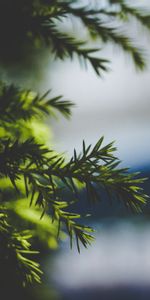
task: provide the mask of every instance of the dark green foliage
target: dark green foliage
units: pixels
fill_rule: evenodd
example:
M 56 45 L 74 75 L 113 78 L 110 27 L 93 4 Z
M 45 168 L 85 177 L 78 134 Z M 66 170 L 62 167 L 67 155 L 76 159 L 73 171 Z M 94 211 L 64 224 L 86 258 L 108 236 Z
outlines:
M 119 160 L 114 157 L 113 153 L 115 149 L 112 143 L 102 147 L 103 138 L 101 138 L 91 150 L 91 146 L 86 147 L 83 141 L 83 152 L 78 156 L 74 150 L 74 155 L 69 162 L 65 162 L 64 157 L 56 154 L 52 151 L 47 149 L 42 145 L 37 144 L 33 139 L 20 143 L 16 140 L 13 144 L 10 140 L 2 140 L 1 142 L 2 148 L 0 154 L 0 174 L 2 178 L 4 176 L 9 177 L 15 189 L 18 190 L 17 181 L 24 178 L 26 196 L 30 198 L 30 205 L 34 204 L 39 206 L 41 209 L 41 218 L 43 217 L 44 213 L 50 211 L 52 212 L 53 220 L 56 220 L 60 223 L 64 223 L 67 227 L 71 238 L 75 234 L 86 247 L 86 239 L 84 240 L 85 234 L 84 230 L 90 229 L 75 223 L 75 220 L 81 217 L 77 214 L 72 214 L 63 210 L 68 207 L 69 201 L 61 202 L 60 181 L 65 189 L 69 188 L 72 192 L 76 201 L 76 194 L 79 183 L 86 187 L 88 195 L 91 199 L 96 197 L 96 186 L 103 186 L 113 197 L 113 193 L 120 198 L 124 202 L 126 206 L 132 209 L 140 210 L 141 205 L 145 203 L 147 196 L 143 194 L 143 189 L 138 186 L 139 183 L 142 183 L 143 179 L 137 179 L 135 174 L 128 174 L 126 169 L 118 169 Z M 92 237 L 87 235 L 87 239 Z
M 138 68 L 142 69 L 145 65 L 145 61 L 143 55 L 142 50 L 138 49 L 128 34 L 125 33 L 124 26 L 131 18 L 133 16 L 142 24 L 149 29 L 150 26 L 149 13 L 146 9 L 138 8 L 127 4 L 127 1 L 109 1 L 110 5 L 103 6 L 100 3 L 98 7 L 94 7 L 81 6 L 79 1 L 39 1 L 33 0 L 29 1 L 21 0 L 15 0 L 15 3 L 9 0 L 1 0 L 0 21 L 0 28 L 1 46 L 0 50 L 1 58 L 5 61 L 17 60 L 26 56 L 36 48 L 44 48 L 45 46 L 49 47 L 55 53 L 56 57 L 63 59 L 67 56 L 72 57 L 74 53 L 86 60 L 89 60 L 99 75 L 101 69 L 107 69 L 106 63 L 108 60 L 93 56 L 90 55 L 94 49 L 87 47 L 86 40 L 80 40 L 69 33 L 64 32 L 59 28 L 63 28 L 66 20 L 72 16 L 77 21 L 81 21 L 93 39 L 99 39 L 104 42 L 113 42 L 120 46 L 131 55 Z M 115 22 L 120 19 L 122 20 L 122 24 Z
M 31 239 L 32 235 L 30 231 L 26 230 L 27 231 L 16 231 L 9 222 L 7 213 L 6 209 L 0 209 L 0 233 L 1 233 L 0 237 L 1 245 L 0 254 L 1 268 L 8 269 L 10 273 L 9 276 L 13 276 L 14 269 L 12 268 L 18 269 L 18 275 L 17 279 L 20 285 L 26 286 L 26 282 L 30 282 L 30 283 L 34 280 L 40 283 L 40 276 L 42 273 L 39 268 L 39 264 L 28 258 L 38 253 L 38 251 L 29 250 L 31 245 L 28 240 Z M 5 276 L 3 273 L 3 279 L 1 279 L 5 285 L 5 280 L 9 280 Z M 9 265 L 11 261 L 13 265 Z M 7 272 L 6 276 L 8 276 Z
M 40 276 L 41 272 L 39 266 L 30 256 L 38 253 L 30 249 L 29 237 L 33 243 L 36 238 L 45 243 L 51 237 L 47 246 L 55 248 L 58 238 L 62 238 L 62 231 L 67 232 L 70 238 L 71 248 L 74 240 L 75 240 L 79 252 L 81 243 L 86 248 L 93 239 L 91 228 L 80 223 L 81 216 L 77 213 L 70 212 L 72 203 L 78 201 L 78 188 L 86 188 L 87 196 L 92 202 L 100 200 L 96 189 L 101 187 L 107 191 L 111 198 L 116 197 L 129 209 L 139 212 L 148 199 L 141 186 L 144 179 L 138 179 L 137 174 L 131 174 L 128 169 L 119 168 L 120 161 L 114 155 L 115 148 L 112 143 L 104 146 L 102 137 L 94 146 L 86 146 L 84 140 L 82 152 L 78 155 L 75 150 L 72 158 L 67 161 L 65 157 L 57 153 L 44 143 L 44 136 L 41 143 L 38 139 L 39 132 L 32 134 L 32 122 L 36 121 L 40 127 L 47 116 L 59 112 L 67 118 L 71 115 L 72 102 L 64 100 L 62 96 L 50 97 L 51 93 L 46 93 L 42 96 L 27 89 L 21 89 L 12 84 L 1 82 L 0 89 L 0 228 L 0 238 L 1 242 L 0 255 L 2 270 L 6 267 L 6 276 L 4 280 L 6 284 L 9 270 L 9 263 L 13 262 L 13 266 L 17 277 L 18 284 L 23 285 L 34 280 L 40 282 Z M 41 50 L 48 48 L 53 57 L 61 59 L 78 57 L 85 64 L 89 62 L 98 76 L 104 71 L 108 70 L 108 59 L 99 57 L 102 45 L 108 42 L 114 43 L 120 47 L 132 57 L 135 64 L 139 69 L 144 69 L 146 62 L 141 49 L 137 48 L 130 35 L 125 32 L 124 25 L 129 23 L 134 18 L 142 25 L 149 29 L 150 14 L 146 10 L 130 6 L 124 1 L 109 1 L 109 5 L 96 7 L 81 6 L 79 1 L 27 0 L 2 0 L 0 4 L 0 37 L 1 41 L 0 54 L 0 61 L 3 66 L 13 65 L 17 60 L 21 64 L 23 60 Z M 65 22 L 70 19 L 81 24 L 86 32 L 86 36 L 78 38 L 77 33 L 65 30 Z M 72 194 L 73 201 L 68 199 L 62 201 L 62 192 L 69 189 Z M 100 43 L 100 49 L 90 46 L 93 40 Z M 121 19 L 121 23 L 116 22 Z
M 50 92 L 46 92 L 44 95 L 40 96 L 37 94 L 30 91 L 23 90 L 19 90 L 18 88 L 13 85 L 8 86 L 1 83 L 0 96 L 0 101 L 1 105 L 0 110 L 1 119 L 0 122 L 4 122 L 4 126 L 5 126 L 5 122 L 15 122 L 21 119 L 27 120 L 32 118 L 35 116 L 39 116 L 37 117 L 43 116 L 43 112 L 46 115 L 51 115 L 52 112 L 53 114 L 53 110 L 57 110 L 64 115 L 64 116 L 69 117 L 71 113 L 70 108 L 74 105 L 70 101 L 66 101 L 62 100 L 62 96 L 58 96 L 54 98 L 48 99 L 47 98 Z

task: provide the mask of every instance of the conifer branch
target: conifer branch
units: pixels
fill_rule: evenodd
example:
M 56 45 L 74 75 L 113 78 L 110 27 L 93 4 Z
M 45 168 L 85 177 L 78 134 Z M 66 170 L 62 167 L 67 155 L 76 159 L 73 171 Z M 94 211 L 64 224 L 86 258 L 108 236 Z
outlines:
M 26 284 L 33 283 L 34 281 L 40 283 L 41 281 L 41 276 L 42 272 L 38 263 L 34 261 L 31 257 L 32 257 L 38 254 L 38 251 L 31 250 L 31 245 L 29 241 L 32 237 L 32 233 L 28 230 L 24 231 L 18 231 L 14 228 L 13 228 L 12 224 L 9 224 L 9 219 L 8 214 L 6 208 L 4 210 L 1 206 L 0 211 L 0 232 L 1 248 L 0 252 L 1 260 L 1 268 L 5 267 L 6 269 L 8 262 L 8 258 L 13 257 L 13 261 L 14 267 L 17 271 L 18 278 L 18 283 L 23 286 L 26 286 Z M 10 270 L 13 266 L 9 266 Z
M 49 91 L 45 93 L 45 94 L 41 96 L 31 91 L 22 90 L 13 85 L 7 85 L 1 82 L 0 93 L 0 122 L 16 122 L 20 119 L 28 120 L 34 117 L 42 117 L 48 115 L 54 114 L 55 111 L 59 111 L 63 115 L 68 118 L 71 114 L 71 108 L 74 104 L 71 102 L 66 100 L 62 100 L 62 96 L 58 96 L 53 98 L 48 99 Z
M 150 29 L 150 10 L 145 6 L 146 7 L 142 6 L 131 5 L 133 4 L 129 2 L 127 3 L 126 1 L 122 0 L 117 0 L 113 1 L 109 0 L 109 1 L 112 6 L 112 8 L 114 4 L 118 4 L 119 9 L 114 14 L 120 18 L 124 21 L 128 21 L 131 16 L 136 18 L 139 22 L 141 24 L 142 24 L 149 29 Z
M 93 241 L 92 228 L 80 224 L 81 214 L 70 212 L 70 207 L 75 201 L 79 201 L 78 190 L 79 185 L 86 189 L 87 196 L 92 202 L 99 201 L 103 188 L 112 197 L 122 201 L 127 208 L 139 212 L 148 199 L 141 186 L 145 179 L 139 177 L 137 173 L 130 173 L 128 168 L 119 168 L 120 161 L 114 155 L 115 148 L 113 142 L 103 147 L 103 137 L 98 141 L 94 147 L 85 145 L 84 141 L 80 155 L 74 149 L 74 154 L 68 162 L 63 155 L 57 154 L 43 145 L 36 142 L 36 137 L 27 139 L 24 130 L 28 132 L 27 136 L 33 136 L 28 125 L 34 120 L 38 120 L 57 111 L 66 117 L 71 115 L 72 102 L 63 100 L 62 96 L 50 97 L 47 92 L 43 95 L 0 82 L 0 125 L 3 131 L 0 143 L 0 239 L 1 245 L 0 249 L 1 273 L 6 269 L 6 277 L 4 281 L 7 286 L 10 269 L 10 265 L 13 261 L 13 276 L 16 271 L 18 284 L 25 285 L 34 281 L 40 282 L 42 273 L 38 264 L 31 257 L 38 252 L 31 250 L 29 239 L 34 237 L 33 232 L 24 230 L 24 221 L 20 230 L 17 229 L 16 222 L 12 216 L 15 212 L 24 220 L 29 221 L 29 210 L 23 217 L 20 196 L 29 204 L 28 209 L 38 208 L 38 218 L 47 216 L 49 221 L 51 216 L 57 231 L 57 238 L 60 237 L 61 228 L 69 234 L 71 248 L 74 240 L 80 252 L 80 243 L 85 247 Z M 1 41 L 0 54 L 0 62 L 3 67 L 9 65 L 14 66 L 14 62 L 23 60 L 29 56 L 30 49 L 33 55 L 37 50 L 48 48 L 55 54 L 55 58 L 59 58 L 63 60 L 68 57 L 72 59 L 76 56 L 85 64 L 90 63 L 97 75 L 108 70 L 108 60 L 94 55 L 100 49 L 88 48 L 88 42 L 78 38 L 76 30 L 68 35 L 65 30 L 65 23 L 71 16 L 81 24 L 82 28 L 86 29 L 91 42 L 92 38 L 97 39 L 104 44 L 108 42 L 114 43 L 131 55 L 136 66 L 142 70 L 145 66 L 145 61 L 142 49 L 138 48 L 135 42 L 130 38 L 130 34 L 124 32 L 124 25 L 128 24 L 133 17 L 143 26 L 150 29 L 150 12 L 130 4 L 123 0 L 109 0 L 106 7 L 101 7 L 101 1 L 98 7 L 94 6 L 89 7 L 80 5 L 80 1 L 70 0 L 65 1 L 57 0 L 35 1 L 8 1 L 0 3 L 0 37 Z M 71 193 L 73 201 L 66 197 L 64 202 L 63 189 Z M 52 233 L 47 229 L 46 236 Z M 115 22 L 121 20 L 121 26 Z M 5 189 L 3 184 L 6 180 Z M 16 210 L 16 201 L 18 206 Z M 17 128 L 16 132 L 13 127 Z
M 88 235 L 86 237 L 86 231 L 89 230 L 86 226 L 82 226 L 76 223 L 76 219 L 80 218 L 81 215 L 69 213 L 63 209 L 66 208 L 70 205 L 69 202 L 62 202 L 60 190 L 60 181 L 66 189 L 70 189 L 75 200 L 78 187 L 76 182 L 82 183 L 86 189 L 88 196 L 91 200 L 98 200 L 100 196 L 97 192 L 98 188 L 106 189 L 112 197 L 116 197 L 122 201 L 131 210 L 141 211 L 142 205 L 146 203 L 148 196 L 143 193 L 143 189 L 139 185 L 145 180 L 142 178 L 137 178 L 137 174 L 128 173 L 129 169 L 119 169 L 118 166 L 120 162 L 118 160 L 114 155 L 115 148 L 113 146 L 113 142 L 105 146 L 102 146 L 103 138 L 101 138 L 92 149 L 90 144 L 87 148 L 84 141 L 83 144 L 83 151 L 78 156 L 74 150 L 74 155 L 69 162 L 66 163 L 64 157 L 58 155 L 54 155 L 47 149 L 41 145 L 36 144 L 33 140 L 28 140 L 23 143 L 16 141 L 13 145 L 10 141 L 4 142 L 0 155 L 0 170 L 1 176 L 8 176 L 16 189 L 17 189 L 17 181 L 23 177 L 24 177 L 26 196 L 30 198 L 30 206 L 33 202 L 42 209 L 41 217 L 48 211 L 53 214 L 53 219 L 58 221 L 58 233 L 60 229 L 60 224 L 65 224 L 67 231 L 69 227 L 71 243 L 74 235 L 85 245 L 93 238 Z
M 92 38 L 100 38 L 104 43 L 109 42 L 113 42 L 118 45 L 126 52 L 130 54 L 135 64 L 139 69 L 143 69 L 145 66 L 145 60 L 142 49 L 137 48 L 134 44 L 132 40 L 125 34 L 123 28 L 121 31 L 120 25 L 118 29 L 118 27 L 112 25 L 112 21 L 116 21 L 115 20 L 105 21 L 99 16 L 95 15 L 96 12 L 94 11 L 94 17 L 93 15 L 93 11 L 91 10 L 87 10 L 83 8 L 78 10 L 73 10 L 74 14 L 76 14 L 76 16 L 80 17 L 84 25 L 87 27 L 90 34 Z M 107 16 L 107 11 L 106 14 Z M 98 10 L 97 13 L 98 14 Z

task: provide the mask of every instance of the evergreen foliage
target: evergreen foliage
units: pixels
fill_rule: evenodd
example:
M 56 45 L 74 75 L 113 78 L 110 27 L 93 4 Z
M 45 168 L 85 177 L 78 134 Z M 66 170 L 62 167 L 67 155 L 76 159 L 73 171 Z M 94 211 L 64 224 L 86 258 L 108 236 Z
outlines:
M 84 140 L 82 152 L 78 155 L 75 150 L 71 159 L 67 161 L 64 156 L 57 153 L 42 142 L 38 140 L 38 134 L 34 135 L 31 129 L 34 121 L 42 124 L 48 115 L 53 115 L 57 111 L 66 117 L 70 117 L 73 103 L 67 100 L 63 100 L 62 96 L 51 97 L 50 91 L 41 96 L 35 92 L 17 87 L 1 81 L 0 90 L 0 211 L 0 238 L 1 244 L 0 249 L 1 273 L 6 267 L 6 277 L 1 274 L 5 283 L 15 273 L 19 284 L 24 286 L 29 282 L 35 281 L 40 282 L 41 271 L 39 265 L 32 258 L 37 252 L 31 249 L 30 238 L 33 243 L 36 238 L 51 248 L 55 248 L 58 238 L 63 236 L 63 231 L 69 233 L 71 248 L 74 239 L 80 252 L 80 242 L 85 247 L 93 241 L 92 228 L 80 224 L 79 220 L 81 216 L 77 213 L 73 213 L 68 210 L 73 201 L 62 201 L 62 193 L 64 189 L 71 191 L 74 201 L 78 201 L 78 187 L 86 188 L 87 194 L 91 201 L 98 200 L 97 187 L 104 187 L 111 197 L 116 197 L 125 204 L 127 208 L 140 212 L 142 205 L 146 203 L 147 197 L 144 193 L 141 185 L 145 179 L 138 178 L 137 174 L 130 173 L 128 169 L 122 169 L 118 166 L 120 162 L 114 155 L 115 148 L 112 143 L 103 146 L 103 138 L 99 139 L 95 146 L 86 146 Z M 149 30 L 150 26 L 150 12 L 140 7 L 132 6 L 125 1 L 106 1 L 106 5 L 94 5 L 92 0 L 90 6 L 82 5 L 80 1 L 26 0 L 3 0 L 0 4 L 0 37 L 1 41 L 0 54 L 0 61 L 2 66 L 13 65 L 19 59 L 20 64 L 32 49 L 32 54 L 37 49 L 49 48 L 56 58 L 64 59 L 68 57 L 72 59 L 77 55 L 81 61 L 90 63 L 98 76 L 108 69 L 109 59 L 101 57 L 97 48 L 89 46 L 89 41 L 98 40 L 101 46 L 108 42 L 115 43 L 131 56 L 137 68 L 142 69 L 146 66 L 144 51 L 138 48 L 125 29 L 125 25 L 134 20 Z M 72 20 L 81 23 L 86 32 L 87 40 L 78 38 L 75 32 L 65 32 L 65 20 Z M 8 272 L 13 258 L 14 271 Z

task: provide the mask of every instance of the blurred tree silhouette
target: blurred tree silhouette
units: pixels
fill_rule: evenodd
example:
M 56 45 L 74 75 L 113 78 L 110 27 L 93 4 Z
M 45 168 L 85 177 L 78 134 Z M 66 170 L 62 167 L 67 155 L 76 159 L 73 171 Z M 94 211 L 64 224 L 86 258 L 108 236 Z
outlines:
M 61 155 L 57 153 L 47 146 L 46 134 L 48 130 L 45 124 L 44 120 L 58 111 L 67 118 L 71 115 L 72 102 L 64 100 L 62 96 L 51 97 L 50 92 L 42 95 L 30 90 L 20 88 L 14 85 L 13 80 L 11 85 L 1 80 L 0 89 L 0 233 L 1 290 L 5 293 L 6 300 L 9 293 L 16 293 L 15 298 L 35 298 L 29 291 L 29 283 L 33 287 L 34 281 L 40 283 L 42 272 L 38 263 L 34 260 L 39 253 L 31 249 L 31 245 L 43 249 L 56 249 L 58 242 L 58 238 L 62 239 L 65 233 L 69 234 L 71 247 L 75 239 L 78 250 L 80 252 L 80 243 L 86 247 L 93 239 L 91 234 L 92 228 L 82 225 L 78 221 L 81 216 L 68 210 L 74 201 L 78 201 L 78 189 L 86 188 L 87 196 L 91 201 L 98 200 L 97 187 L 104 187 L 111 197 L 117 197 L 129 209 L 140 211 L 142 205 L 146 203 L 147 196 L 143 192 L 141 185 L 144 179 L 138 179 L 136 174 L 129 173 L 127 169 L 119 169 L 119 160 L 114 155 L 115 148 L 112 143 L 104 146 L 102 137 L 94 147 L 85 145 L 83 140 L 83 151 L 78 156 L 75 150 L 72 158 L 68 161 Z M 48 48 L 54 60 L 58 58 L 63 60 L 68 57 L 72 59 L 77 56 L 81 62 L 88 65 L 90 63 L 98 76 L 108 70 L 109 60 L 100 56 L 100 50 L 91 46 L 97 40 L 101 46 L 108 42 L 114 43 L 125 51 L 133 60 L 136 67 L 141 70 L 146 67 L 146 63 L 143 50 L 138 48 L 130 35 L 129 28 L 125 31 L 126 26 L 132 21 L 149 30 L 150 26 L 150 13 L 145 9 L 138 6 L 132 6 L 123 0 L 117 1 L 96 2 L 92 1 L 87 5 L 81 1 L 37 0 L 1 0 L 0 7 L 0 63 L 3 71 L 4 70 L 29 63 L 36 53 Z M 78 38 L 77 33 L 72 31 L 71 22 L 77 22 L 85 31 L 84 37 Z M 72 192 L 72 199 L 61 200 L 64 189 Z M 70 27 L 66 26 L 66 22 L 70 22 Z M 35 296 L 37 300 L 39 296 Z

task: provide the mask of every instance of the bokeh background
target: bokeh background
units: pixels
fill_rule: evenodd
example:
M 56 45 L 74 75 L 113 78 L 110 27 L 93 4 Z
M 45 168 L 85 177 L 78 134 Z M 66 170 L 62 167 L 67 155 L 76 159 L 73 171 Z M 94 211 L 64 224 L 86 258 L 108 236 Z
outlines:
M 140 44 L 142 43 L 146 50 L 147 62 L 147 70 L 138 73 L 128 57 L 110 45 L 100 52 L 102 56 L 111 59 L 110 70 L 99 79 L 89 65 L 86 70 L 80 66 L 77 60 L 56 61 L 50 57 L 49 52 L 41 54 L 35 58 L 35 66 L 34 60 L 25 67 L 20 78 L 14 75 L 18 73 L 18 67 L 9 74 L 13 81 L 41 92 L 53 87 L 52 93 L 62 94 L 65 99 L 72 100 L 75 104 L 70 121 L 60 118 L 47 119 L 50 130 L 50 143 L 56 151 L 65 152 L 66 157 L 70 157 L 73 153 L 74 147 L 80 153 L 83 138 L 87 144 L 94 144 L 103 134 L 105 138 L 104 142 L 108 143 L 114 140 L 117 148 L 116 155 L 121 159 L 121 166 L 130 167 L 131 171 L 140 171 L 141 175 L 148 178 L 144 185 L 145 192 L 150 195 L 150 56 L 149 37 L 139 32 Z M 95 227 L 95 242 L 87 249 L 81 249 L 80 255 L 75 247 L 71 250 L 67 239 L 61 242 L 59 250 L 46 254 L 42 262 L 46 273 L 45 278 L 46 285 L 54 289 L 54 299 L 65 300 L 92 300 L 150 300 L 150 207 L 149 202 L 140 215 L 128 213 L 118 202 L 109 203 L 104 194 L 102 201 L 93 207 L 87 207 L 84 191 L 80 195 L 80 202 L 77 208 L 83 214 L 87 209 L 92 213 L 92 217 L 87 219 L 87 224 Z M 3 78 L 8 80 L 8 74 L 2 70 Z M 137 34 L 138 29 L 133 26 L 133 34 L 135 29 Z
M 48 66 L 42 85 L 42 89 L 47 89 L 51 86 L 66 98 L 74 101 L 75 105 L 71 120 L 55 119 L 47 121 L 53 129 L 53 141 L 55 149 L 65 153 L 69 157 L 73 152 L 74 146 L 80 152 L 83 138 L 87 144 L 94 144 L 103 134 L 105 138 L 105 143 L 115 140 L 118 157 L 122 160 L 121 165 L 130 167 L 132 171 L 141 171 L 142 175 L 148 177 L 144 187 L 146 192 L 150 195 L 150 88 L 149 41 L 148 37 L 143 36 L 143 42 L 146 47 L 148 64 L 145 72 L 137 72 L 131 62 L 113 47 L 107 46 L 103 54 L 111 59 L 110 73 L 104 74 L 102 78 L 98 78 L 90 67 L 86 70 L 80 67 L 78 61 L 71 61 L 51 63 L 51 73 Z M 142 214 L 138 215 L 129 214 L 116 203 L 105 203 L 105 197 L 92 211 L 93 217 L 87 221 L 96 229 L 95 235 L 96 240 L 88 250 L 82 249 L 81 254 L 75 249 L 69 250 L 68 240 L 60 245 L 60 250 L 54 254 L 53 261 L 47 257 L 45 261 L 45 268 L 48 279 L 58 291 L 60 299 L 70 300 L 77 299 L 109 300 L 132 299 L 141 300 L 150 298 L 150 205 L 146 206 Z M 84 192 L 81 196 L 80 213 L 84 212 Z

